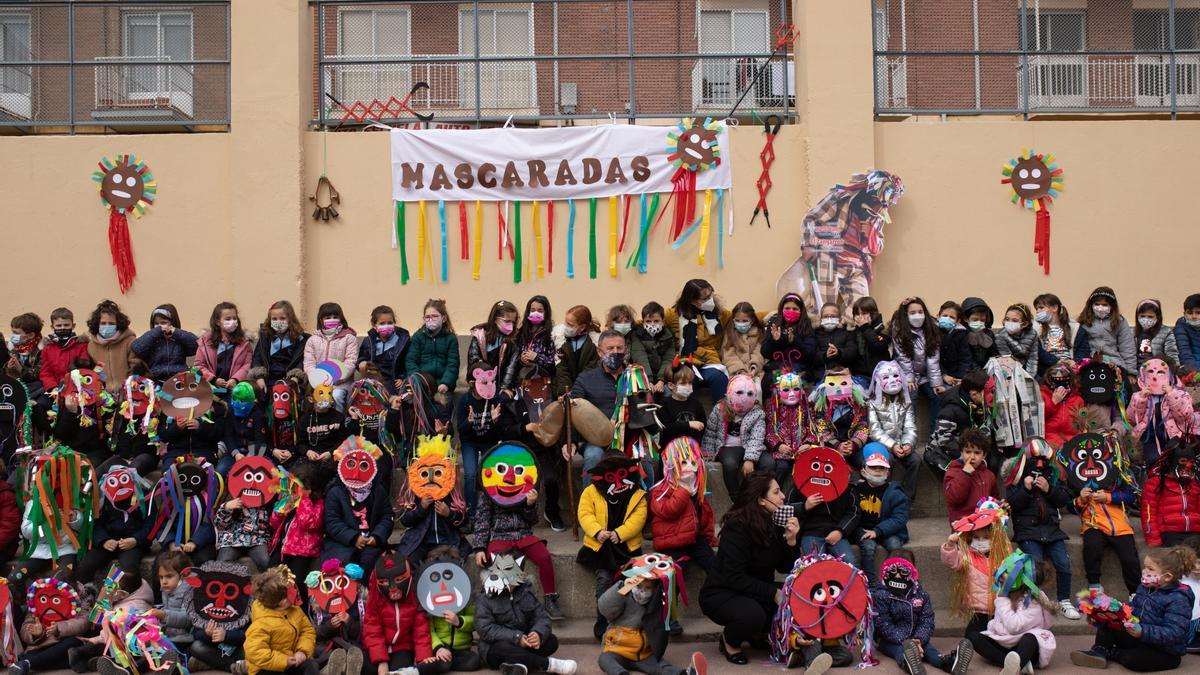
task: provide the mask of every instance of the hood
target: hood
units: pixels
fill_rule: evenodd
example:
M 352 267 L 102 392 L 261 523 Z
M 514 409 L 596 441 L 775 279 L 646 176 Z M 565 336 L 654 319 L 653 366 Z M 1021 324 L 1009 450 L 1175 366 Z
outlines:
M 994 316 L 992 310 L 981 298 L 972 296 L 964 299 L 962 304 L 963 314 L 963 319 L 965 322 L 965 317 L 970 314 L 972 310 L 983 308 L 986 311 L 987 315 L 986 323 L 988 328 L 994 324 Z

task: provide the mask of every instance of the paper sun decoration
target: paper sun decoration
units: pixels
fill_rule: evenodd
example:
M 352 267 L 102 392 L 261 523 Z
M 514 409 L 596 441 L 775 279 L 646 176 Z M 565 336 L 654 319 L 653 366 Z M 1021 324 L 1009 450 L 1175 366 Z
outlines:
M 1034 250 L 1045 274 L 1049 275 L 1050 263 L 1050 223 L 1049 206 L 1063 189 L 1063 170 L 1059 168 L 1052 154 L 1038 154 L 1028 149 L 1023 149 L 1021 154 L 1010 160 L 1001 170 L 1005 177 L 1000 183 L 1010 185 L 1012 189 L 1012 203 L 1031 209 L 1036 213 L 1036 224 Z
M 97 185 L 103 205 L 111 211 L 108 232 L 111 256 L 118 273 L 118 281 L 121 292 L 125 294 L 131 286 L 136 275 L 128 226 L 127 213 L 132 211 L 137 218 L 145 213 L 146 208 L 154 203 L 158 185 L 146 164 L 131 154 L 117 155 L 115 162 L 104 156 L 99 163 L 99 170 L 93 173 L 92 179 Z

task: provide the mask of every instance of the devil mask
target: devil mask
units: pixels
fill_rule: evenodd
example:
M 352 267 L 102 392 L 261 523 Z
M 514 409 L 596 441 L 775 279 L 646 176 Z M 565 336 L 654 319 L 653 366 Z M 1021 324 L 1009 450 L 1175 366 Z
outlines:
M 75 618 L 79 614 L 80 602 L 79 595 L 69 583 L 53 578 L 43 578 L 32 582 L 27 591 L 27 610 L 45 627 L 49 627 L 59 622 Z
M 1078 373 L 1079 379 L 1080 395 L 1087 404 L 1111 404 L 1114 399 L 1116 391 L 1116 372 L 1112 366 L 1101 361 L 1091 360 L 1080 367 Z
M 381 451 L 372 443 L 359 436 L 352 436 L 341 443 L 335 451 L 334 456 L 338 463 L 338 475 L 345 486 L 353 492 L 369 490 L 375 478 L 377 471 L 377 460 L 381 455 Z
M 295 417 L 296 396 L 293 388 L 289 381 L 285 380 L 278 380 L 272 385 L 271 394 L 272 398 L 271 402 L 272 416 L 276 419 L 281 420 Z
M 869 591 L 860 571 L 840 560 L 826 557 L 809 563 L 790 577 L 790 593 L 789 604 L 794 624 L 802 627 L 805 634 L 818 639 L 833 639 L 842 637 L 852 632 L 868 612 Z M 796 565 L 802 564 L 807 560 L 803 558 Z
M 73 394 L 77 396 L 78 403 L 81 408 L 96 404 L 104 387 L 104 379 L 98 371 L 90 369 L 78 369 L 70 371 L 65 378 L 61 393 L 63 397 Z
M 612 504 L 627 503 L 635 491 L 640 474 L 638 470 L 638 460 L 623 456 L 614 455 L 603 458 L 590 472 L 592 485 L 599 491 L 606 501 Z
M 321 571 L 310 573 L 308 582 L 310 597 L 315 606 L 331 616 L 349 611 L 357 603 L 360 588 L 359 579 L 363 572 L 357 565 L 351 564 L 345 568 L 341 567 L 336 559 L 323 562 Z
M 186 568 L 181 574 L 182 580 L 186 585 L 184 601 L 194 628 L 204 629 L 210 620 L 226 630 L 242 628 L 251 620 L 249 608 L 253 592 L 250 574 L 247 568 L 239 563 L 211 561 L 197 567 Z
M 494 596 L 506 591 L 511 591 L 528 581 L 523 568 L 524 556 L 516 557 L 509 553 L 505 553 L 494 557 L 491 565 L 480 572 L 482 589 L 485 594 Z
M 450 438 L 444 434 L 431 437 L 419 436 L 415 458 L 408 468 L 408 484 L 414 496 L 419 499 L 429 498 L 436 501 L 446 498 L 454 489 L 457 475 L 455 459 L 450 456 Z
M 1061 363 L 1053 366 L 1048 370 L 1045 376 L 1045 381 L 1048 388 L 1052 392 L 1060 388 L 1070 390 L 1073 388 L 1074 380 L 1073 375 L 1069 366 Z
M 399 602 L 408 596 L 413 584 L 413 569 L 408 559 L 396 553 L 389 553 L 382 556 L 377 562 L 375 567 L 376 585 L 385 598 L 392 602 Z
M 480 475 L 482 484 L 487 494 L 498 504 L 505 506 L 514 505 L 522 501 L 527 493 L 535 488 L 538 477 L 538 468 L 532 451 L 526 446 L 516 443 L 502 443 L 495 446 L 487 452 L 482 461 Z
M 758 392 L 753 378 L 745 374 L 738 374 L 729 380 L 725 400 L 731 409 L 740 415 L 749 412 L 758 401 Z
M 473 387 L 476 394 L 482 399 L 489 400 L 495 397 L 496 391 L 496 383 L 497 369 L 494 368 L 489 370 L 477 367 L 470 373 L 474 379 Z
M 227 485 L 230 496 L 239 499 L 245 508 L 259 508 L 271 501 L 279 490 L 280 482 L 273 463 L 263 456 L 250 455 L 237 460 L 231 468 L 227 478 Z
M 802 453 L 795 461 L 793 472 L 793 479 L 799 493 L 806 498 L 816 494 L 823 494 L 825 503 L 832 503 L 845 492 L 849 481 L 850 469 L 842 455 L 835 450 L 824 447 L 814 447 Z
M 1085 433 L 1074 436 L 1065 443 L 1061 451 L 1066 460 L 1067 465 L 1066 478 L 1069 485 L 1075 492 L 1086 488 L 1096 490 L 1109 491 L 1116 485 L 1117 475 L 1112 463 L 1114 459 L 1108 441 L 1099 433 Z
M 432 616 L 441 617 L 446 610 L 457 614 L 466 608 L 471 598 L 472 587 L 470 578 L 464 568 L 457 563 L 446 559 L 436 559 L 427 563 L 419 574 L 416 589 L 418 599 L 423 609 Z
M 790 407 L 796 407 L 801 403 L 804 397 L 803 382 L 801 377 L 797 374 L 789 371 L 779 373 L 776 379 L 776 390 L 779 401 L 784 405 Z
M 1179 445 L 1159 460 L 1173 463 L 1174 467 L 1170 471 L 1171 475 L 1181 484 L 1185 486 L 1189 485 L 1195 476 L 1195 454 L 1193 448 Z
M 1138 381 L 1139 388 L 1153 395 L 1160 396 L 1164 395 L 1174 387 L 1174 381 L 1169 367 L 1163 360 L 1154 358 L 1145 362 L 1140 371 Z
M 174 376 L 165 382 L 158 394 L 161 409 L 166 416 L 178 419 L 195 419 L 204 415 L 212 406 L 213 393 L 210 384 L 204 380 L 198 371 L 188 370 Z
M 918 573 L 915 567 L 908 561 L 902 558 L 890 558 L 884 561 L 881 574 L 881 580 L 884 587 L 891 593 L 900 598 L 907 598 L 912 595 L 918 584 Z

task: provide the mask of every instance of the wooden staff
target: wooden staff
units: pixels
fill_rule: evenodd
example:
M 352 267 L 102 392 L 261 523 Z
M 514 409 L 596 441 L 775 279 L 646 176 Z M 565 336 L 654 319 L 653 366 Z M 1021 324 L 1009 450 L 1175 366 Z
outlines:
M 571 511 L 572 531 L 574 540 L 579 541 L 579 528 L 577 516 L 575 512 L 575 489 L 573 477 L 573 462 L 567 458 L 566 465 L 566 478 L 569 503 Z M 564 422 L 566 430 L 566 446 L 572 448 L 571 457 L 574 457 L 573 438 L 572 409 L 573 401 L 568 393 L 563 397 L 564 409 Z

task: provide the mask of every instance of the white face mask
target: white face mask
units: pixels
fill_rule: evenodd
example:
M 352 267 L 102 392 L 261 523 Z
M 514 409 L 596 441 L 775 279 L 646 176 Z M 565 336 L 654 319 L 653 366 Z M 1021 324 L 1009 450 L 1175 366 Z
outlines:
M 428 318 L 424 320 L 424 324 L 428 332 L 435 333 L 439 331 L 442 325 L 442 318 Z
M 825 317 L 820 320 L 820 325 L 826 330 L 832 331 L 839 327 L 840 323 L 839 319 L 835 317 Z
M 1157 323 L 1156 319 L 1152 317 L 1139 317 L 1138 320 L 1139 325 L 1145 330 L 1149 330 L 1153 328 Z
M 1005 330 L 1011 335 L 1015 335 L 1021 332 L 1022 322 L 1006 321 L 1004 325 Z
M 715 308 L 715 302 L 714 298 L 710 297 L 708 299 L 702 302 L 699 306 L 699 310 L 706 312 L 712 312 Z
M 288 329 L 289 325 L 287 319 L 277 319 L 275 320 L 271 320 L 270 323 L 271 328 L 277 333 L 284 333 Z
M 573 338 L 577 337 L 579 332 L 578 328 L 564 324 L 564 328 L 563 332 L 565 337 L 569 338 Z
M 1051 319 L 1050 313 L 1044 310 L 1036 312 L 1035 320 L 1039 323 L 1045 324 L 1050 323 Z
M 621 322 L 623 323 L 613 323 L 613 329 L 620 334 L 625 335 L 629 333 L 632 327 L 632 323 Z
M 661 331 L 663 327 L 662 323 L 644 323 L 643 327 L 649 336 L 657 336 Z
M 689 384 L 686 385 L 682 384 L 680 385 L 676 385 L 674 391 L 677 397 L 685 399 L 692 395 L 693 390 L 693 386 Z
M 910 324 L 913 328 L 920 328 L 923 326 L 925 319 L 925 314 L 921 313 L 916 314 L 909 314 L 908 317 Z
M 1105 319 L 1109 317 L 1111 313 L 1111 306 L 1099 304 L 1092 304 L 1092 310 L 1095 317 L 1101 319 Z
M 990 540 L 986 539 L 974 539 L 969 543 L 969 547 L 975 552 L 986 555 L 990 552 L 991 546 Z

